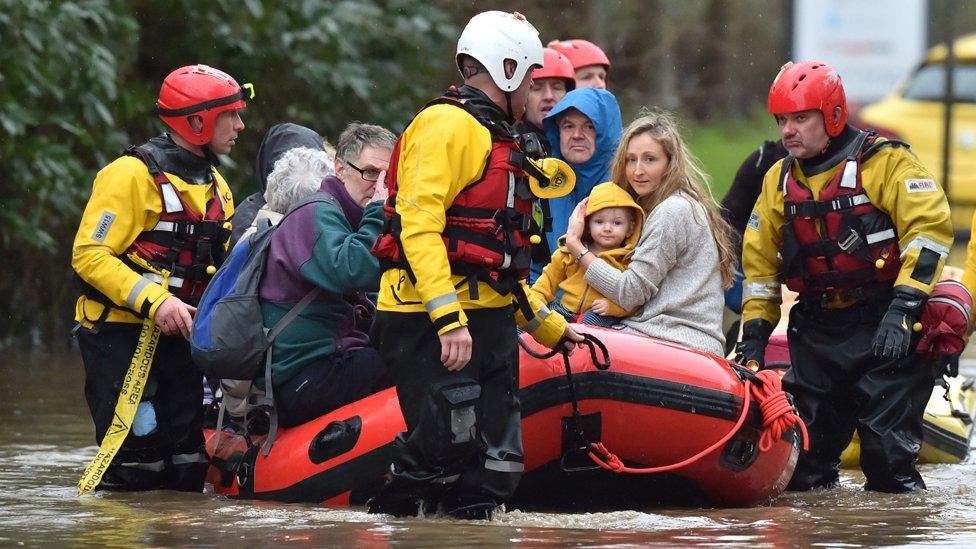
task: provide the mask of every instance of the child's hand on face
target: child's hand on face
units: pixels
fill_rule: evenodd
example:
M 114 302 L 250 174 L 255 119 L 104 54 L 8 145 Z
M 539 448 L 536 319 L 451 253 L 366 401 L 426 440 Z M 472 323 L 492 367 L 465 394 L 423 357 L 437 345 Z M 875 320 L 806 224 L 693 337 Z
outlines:
M 606 315 L 609 311 L 609 305 L 608 300 L 604 299 L 597 299 L 592 302 L 591 310 L 595 313 L 601 315 Z

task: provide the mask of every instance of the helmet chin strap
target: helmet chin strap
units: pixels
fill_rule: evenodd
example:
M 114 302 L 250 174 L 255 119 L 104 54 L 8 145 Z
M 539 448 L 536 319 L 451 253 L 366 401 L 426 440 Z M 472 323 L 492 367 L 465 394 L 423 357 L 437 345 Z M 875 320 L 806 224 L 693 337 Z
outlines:
M 220 163 L 219 159 L 217 155 L 213 153 L 208 144 L 205 144 L 200 146 L 205 158 L 215 167 L 219 167 Z
M 513 108 L 512 110 L 511 92 L 506 91 L 505 93 L 507 109 L 508 121 L 511 122 L 515 122 L 516 117 L 514 115 Z

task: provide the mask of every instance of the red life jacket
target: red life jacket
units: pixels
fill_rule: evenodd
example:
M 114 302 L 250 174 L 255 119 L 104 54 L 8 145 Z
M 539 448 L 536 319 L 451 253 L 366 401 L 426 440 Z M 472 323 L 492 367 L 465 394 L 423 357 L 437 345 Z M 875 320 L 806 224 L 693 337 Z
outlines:
M 128 266 L 148 279 L 160 283 L 162 278 L 125 258 L 130 254 L 135 254 L 157 269 L 170 271 L 167 290 L 185 302 L 196 304 L 213 275 L 207 271 L 210 266 L 214 272 L 221 264 L 225 255 L 225 245 L 230 235 L 229 225 L 226 220 L 221 196 L 215 180 L 211 183 L 214 187 L 214 196 L 203 215 L 191 209 L 158 165 L 147 148 L 131 147 L 126 153 L 141 159 L 146 164 L 159 192 L 163 208 L 158 222 L 152 229 L 142 232 L 125 252 L 122 259 Z
M 793 157 L 789 156 L 784 160 L 781 179 L 784 198 L 784 222 L 782 251 L 784 279 L 788 288 L 797 292 L 829 293 L 834 291 L 889 286 L 897 278 L 901 265 L 897 231 L 890 217 L 874 207 L 863 190 L 861 165 L 883 146 L 905 146 L 900 141 L 876 141 L 874 133 L 862 132 L 854 139 L 844 165 L 821 191 L 816 201 L 810 189 L 798 181 L 793 174 Z
M 499 117 L 499 110 L 492 105 L 485 105 L 476 97 L 467 97 L 453 87 L 446 94 L 425 105 L 446 104 L 464 109 L 491 132 L 492 147 L 480 179 L 465 187 L 446 211 L 446 224 L 442 236 L 453 274 L 473 275 L 507 293 L 513 285 L 500 283 L 513 281 L 527 276 L 530 264 L 531 236 L 541 234 L 541 230 L 532 217 L 533 199 L 523 167 L 525 158 L 514 138 L 511 126 Z M 372 251 L 384 268 L 397 267 L 406 269 L 413 276 L 405 257 L 400 239 L 401 219 L 395 208 L 398 187 L 396 177 L 402 145 L 402 135 L 395 146 L 387 173 L 389 197 L 384 206 L 386 224 L 383 232 L 374 244 Z

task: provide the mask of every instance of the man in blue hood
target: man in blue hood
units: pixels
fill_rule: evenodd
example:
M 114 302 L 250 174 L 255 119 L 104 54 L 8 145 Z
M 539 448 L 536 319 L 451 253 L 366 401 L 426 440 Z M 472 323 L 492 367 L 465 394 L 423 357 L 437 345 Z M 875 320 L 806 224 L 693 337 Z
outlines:
M 620 110 L 614 95 L 606 90 L 593 88 L 584 88 L 571 91 L 550 111 L 543 121 L 544 130 L 552 146 L 552 156 L 567 161 L 576 173 L 576 184 L 572 192 L 564 197 L 548 200 L 552 218 L 551 229 L 545 233 L 552 253 L 558 246 L 557 239 L 566 233 L 569 218 L 575 206 L 589 195 L 594 186 L 610 179 L 611 163 L 622 132 L 622 124 Z

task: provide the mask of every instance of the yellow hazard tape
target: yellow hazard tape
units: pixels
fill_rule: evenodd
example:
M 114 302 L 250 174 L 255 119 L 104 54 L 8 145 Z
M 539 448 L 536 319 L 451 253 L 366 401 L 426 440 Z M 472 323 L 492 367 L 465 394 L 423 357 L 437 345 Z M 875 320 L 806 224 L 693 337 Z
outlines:
M 145 387 L 158 345 L 161 331 L 153 319 L 148 317 L 143 320 L 141 332 L 129 367 L 125 375 L 114 413 L 114 418 L 103 439 L 99 450 L 83 474 L 78 484 L 78 496 L 92 492 L 99 484 L 104 474 L 128 435 Z M 162 285 L 166 287 L 169 272 L 164 271 L 160 274 L 163 278 Z

